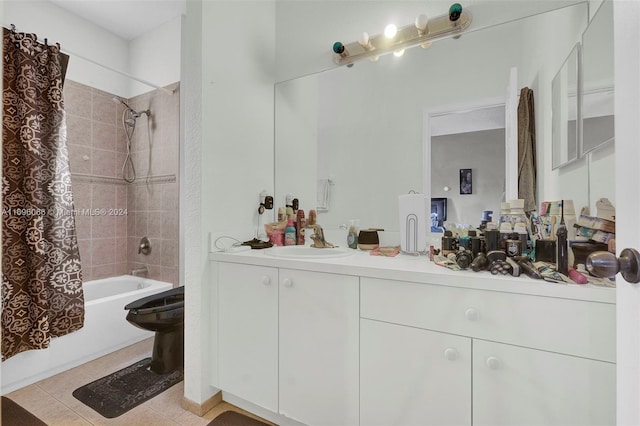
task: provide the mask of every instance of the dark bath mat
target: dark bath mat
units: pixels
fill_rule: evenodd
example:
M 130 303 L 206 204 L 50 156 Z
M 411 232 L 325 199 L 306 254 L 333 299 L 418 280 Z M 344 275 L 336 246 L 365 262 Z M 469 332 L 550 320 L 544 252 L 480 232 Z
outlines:
M 151 362 L 151 358 L 146 358 L 130 366 L 76 389 L 72 394 L 77 399 L 93 409 L 106 418 L 115 418 L 166 390 L 182 380 L 182 371 L 178 370 L 163 375 L 152 372 L 148 368 Z
M 234 411 L 225 411 L 212 420 L 207 426 L 268 426 L 268 424 L 245 415 Z
M 1 398 L 1 424 L 5 426 L 46 426 L 46 424 L 21 406 L 16 403 L 12 400 L 3 396 Z

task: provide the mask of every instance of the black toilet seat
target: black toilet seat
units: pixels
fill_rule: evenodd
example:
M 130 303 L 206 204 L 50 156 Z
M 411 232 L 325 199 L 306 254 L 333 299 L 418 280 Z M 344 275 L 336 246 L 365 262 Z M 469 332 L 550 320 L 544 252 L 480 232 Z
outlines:
M 124 309 L 135 315 L 142 315 L 155 314 L 173 310 L 179 309 L 184 307 L 184 286 L 180 286 L 163 292 L 154 294 L 134 301 L 126 305 Z

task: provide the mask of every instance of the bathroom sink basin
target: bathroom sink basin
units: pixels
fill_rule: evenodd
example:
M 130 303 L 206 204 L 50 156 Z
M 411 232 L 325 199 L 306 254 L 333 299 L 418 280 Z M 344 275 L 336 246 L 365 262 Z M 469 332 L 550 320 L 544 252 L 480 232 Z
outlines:
M 337 247 L 333 248 L 317 248 L 309 246 L 299 246 L 276 246 L 265 250 L 265 254 L 270 256 L 282 258 L 292 258 L 319 259 L 339 257 L 349 256 L 353 254 L 354 250 L 346 248 Z

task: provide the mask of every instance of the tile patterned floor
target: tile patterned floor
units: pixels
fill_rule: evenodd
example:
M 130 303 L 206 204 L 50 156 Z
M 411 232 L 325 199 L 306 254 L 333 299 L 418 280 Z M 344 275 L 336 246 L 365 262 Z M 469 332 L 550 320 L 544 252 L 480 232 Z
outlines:
M 227 410 L 243 411 L 225 402 L 221 403 L 202 417 L 196 415 L 182 408 L 183 382 L 177 384 L 161 394 L 114 419 L 105 418 L 73 397 L 72 392 L 77 388 L 125 367 L 139 360 L 150 356 L 154 340 L 151 338 L 36 383 L 5 395 L 32 413 L 44 422 L 53 426 L 109 425 L 200 426 L 205 426 L 218 415 Z

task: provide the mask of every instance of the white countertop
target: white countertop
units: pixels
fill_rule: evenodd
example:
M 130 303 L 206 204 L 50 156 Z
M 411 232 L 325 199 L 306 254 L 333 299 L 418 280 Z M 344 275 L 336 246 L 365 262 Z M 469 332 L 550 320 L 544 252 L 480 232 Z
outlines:
M 395 257 L 371 256 L 368 251 L 355 250 L 353 255 L 342 257 L 322 259 L 282 258 L 265 255 L 265 250 L 252 250 L 235 253 L 213 252 L 209 253 L 209 260 L 214 261 L 249 264 L 261 266 L 302 270 L 385 279 L 494 291 L 608 303 L 616 303 L 616 289 L 589 284 L 583 285 L 563 283 L 555 283 L 532 279 L 523 275 L 519 277 L 505 276 L 495 276 L 487 271 L 475 272 L 470 270 L 460 271 L 453 271 L 429 261 L 428 256 L 415 256 L 400 254 Z

